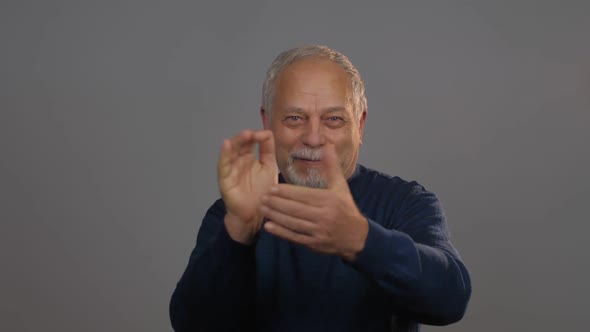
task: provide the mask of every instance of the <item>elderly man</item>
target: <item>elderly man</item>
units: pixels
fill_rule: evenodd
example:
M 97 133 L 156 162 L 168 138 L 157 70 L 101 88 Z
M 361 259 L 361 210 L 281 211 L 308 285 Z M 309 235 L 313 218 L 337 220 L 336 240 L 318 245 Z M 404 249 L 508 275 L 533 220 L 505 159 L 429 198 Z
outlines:
M 357 163 L 367 112 L 364 85 L 357 70 L 344 55 L 324 46 L 306 46 L 282 52 L 272 64 L 264 81 L 261 114 L 264 130 L 258 131 L 247 130 L 223 142 L 218 163 L 218 184 L 222 196 L 206 213 L 187 267 L 172 297 L 170 311 L 173 328 L 177 331 L 416 331 L 420 324 L 444 325 L 459 321 L 464 314 L 472 290 L 468 272 L 449 240 L 447 226 L 441 206 L 435 195 L 415 182 L 409 182 L 374 171 Z

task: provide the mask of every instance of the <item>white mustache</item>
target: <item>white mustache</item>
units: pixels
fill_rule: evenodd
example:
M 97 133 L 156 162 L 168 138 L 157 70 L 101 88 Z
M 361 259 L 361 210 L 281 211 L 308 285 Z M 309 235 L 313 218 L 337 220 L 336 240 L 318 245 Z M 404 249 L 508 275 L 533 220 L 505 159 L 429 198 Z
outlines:
M 297 159 L 302 159 L 314 161 L 318 161 L 322 160 L 322 150 L 320 149 L 314 149 L 304 148 L 299 150 L 291 152 L 290 159 L 292 160 L 296 158 Z

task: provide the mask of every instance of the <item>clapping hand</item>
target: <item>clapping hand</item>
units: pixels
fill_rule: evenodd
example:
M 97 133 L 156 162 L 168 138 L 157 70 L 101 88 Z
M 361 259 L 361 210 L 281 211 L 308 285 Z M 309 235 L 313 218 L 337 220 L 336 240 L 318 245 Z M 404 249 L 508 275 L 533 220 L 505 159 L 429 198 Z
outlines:
M 353 261 L 364 247 L 368 231 L 368 221 L 358 209 L 350 192 L 347 181 L 344 177 L 338 161 L 334 145 L 328 143 L 324 148 L 324 173 L 328 185 L 327 189 L 318 189 L 286 184 L 273 185 L 268 193 L 262 196 L 262 203 L 260 211 L 269 220 L 265 224 L 265 230 L 272 234 L 292 242 L 300 244 L 320 253 L 337 255 L 348 261 Z
M 274 140 L 272 132 L 268 130 L 255 131 L 245 130 L 232 138 L 224 140 L 220 153 L 218 164 L 218 184 L 227 212 L 224 220 L 227 231 L 233 240 L 246 244 L 250 244 L 261 227 L 263 218 L 260 208 L 262 195 L 268 192 L 271 187 L 278 182 L 278 173 L 276 162 Z M 259 158 L 256 159 L 255 148 L 259 144 Z

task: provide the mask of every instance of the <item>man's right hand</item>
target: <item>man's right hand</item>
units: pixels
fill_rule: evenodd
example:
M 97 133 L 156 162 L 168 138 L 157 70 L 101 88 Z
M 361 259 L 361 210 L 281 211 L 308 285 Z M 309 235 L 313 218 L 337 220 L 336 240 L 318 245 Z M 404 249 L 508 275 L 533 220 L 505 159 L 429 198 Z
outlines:
M 261 198 L 272 186 L 278 182 L 278 171 L 276 163 L 274 140 L 272 132 L 268 130 L 255 131 L 245 130 L 233 138 L 224 140 L 221 150 L 218 165 L 218 183 L 227 212 L 224 220 L 227 231 L 232 239 L 244 244 L 251 244 L 255 236 L 261 228 L 263 216 L 260 212 Z M 256 159 L 255 148 L 259 143 L 259 159 Z

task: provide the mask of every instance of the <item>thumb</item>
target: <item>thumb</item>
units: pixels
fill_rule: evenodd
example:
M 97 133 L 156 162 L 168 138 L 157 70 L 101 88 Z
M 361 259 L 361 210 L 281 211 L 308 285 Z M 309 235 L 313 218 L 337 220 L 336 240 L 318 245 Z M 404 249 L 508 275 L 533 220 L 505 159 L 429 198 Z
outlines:
M 337 154 L 335 145 L 329 142 L 324 148 L 324 160 L 327 183 L 328 188 L 337 188 L 341 186 L 347 186 L 346 178 L 345 180 L 340 163 Z

